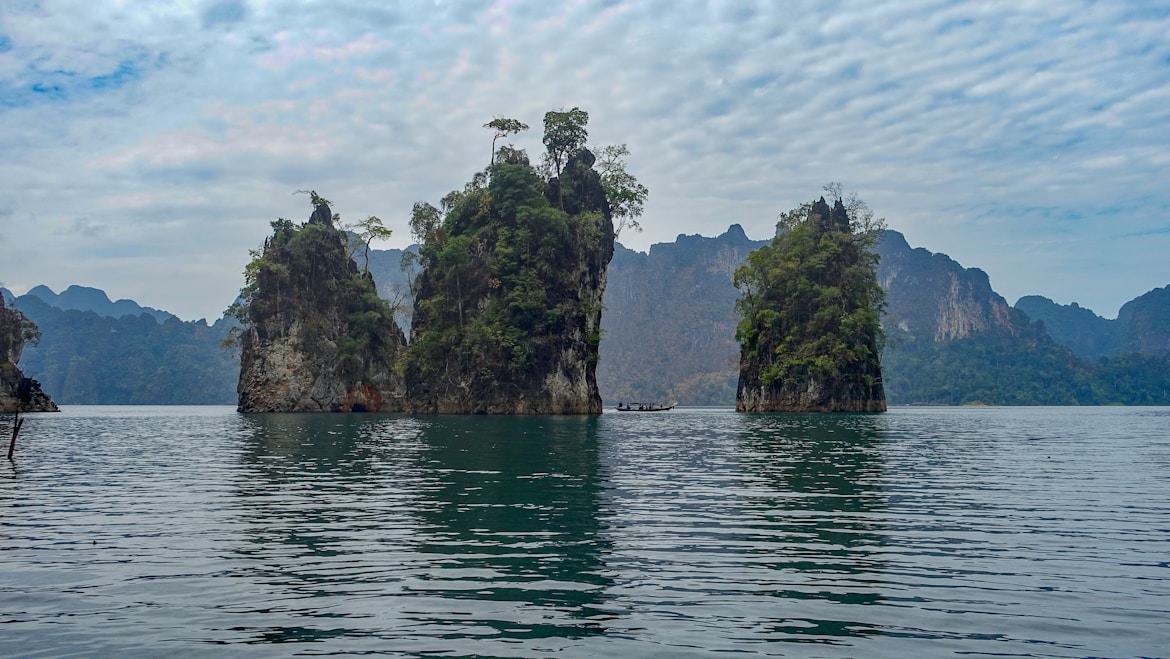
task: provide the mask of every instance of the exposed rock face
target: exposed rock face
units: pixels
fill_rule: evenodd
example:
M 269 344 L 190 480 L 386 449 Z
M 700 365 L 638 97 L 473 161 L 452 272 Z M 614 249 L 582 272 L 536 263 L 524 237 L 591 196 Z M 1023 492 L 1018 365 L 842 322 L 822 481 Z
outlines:
M 734 405 L 739 347 L 735 341 L 735 301 L 739 295 L 733 284 L 733 274 L 750 252 L 768 243 L 750 240 L 739 225 L 733 225 L 723 234 L 714 238 L 680 234 L 673 243 L 654 244 L 646 254 L 618 246 L 609 270 L 597 382 L 607 401 L 651 401 L 674 402 L 684 405 Z
M 944 254 L 931 252 L 921 248 L 911 249 L 903 235 L 896 231 L 886 230 L 877 247 L 881 258 L 877 272 L 879 284 L 887 291 L 886 324 L 896 327 L 920 339 L 947 341 L 964 338 L 993 329 L 1013 330 L 1012 314 L 1005 299 L 993 291 L 986 273 L 976 268 L 966 269 Z
M 242 343 L 238 409 L 242 412 L 349 412 L 406 411 L 404 382 L 395 365 L 405 340 L 388 306 L 377 297 L 372 279 L 359 271 L 345 248 L 344 234 L 333 227 L 329 206 L 318 205 L 308 223 L 297 228 L 285 220 L 273 223 L 274 233 L 266 242 L 262 255 L 250 266 L 250 283 L 245 290 L 246 314 Z
M 1124 329 L 1124 351 L 1159 356 L 1170 354 L 1170 285 L 1165 287 L 1154 289 L 1122 306 L 1119 312 L 1117 321 Z
M 614 250 L 612 218 L 598 174 L 592 169 L 593 155 L 585 151 L 570 160 L 559 177 L 546 186 L 527 164 L 494 164 L 489 187 L 468 189 L 448 214 L 441 235 L 434 235 L 422 249 L 424 268 L 419 278 L 413 318 L 408 385 L 413 410 L 422 413 L 509 414 L 599 414 L 603 409 L 596 378 L 602 304 L 608 265 Z
M 868 382 L 863 379 L 826 379 L 811 377 L 799 380 L 784 381 L 778 385 L 765 385 L 760 376 L 758 363 L 741 366 L 736 403 L 737 412 L 886 412 L 887 406 L 881 376 L 881 368 L 876 359 L 864 364 L 858 375 L 869 378 Z
M 17 366 L 22 354 L 26 338 L 34 328 L 20 312 L 7 306 L 0 297 L 0 412 L 55 412 L 59 410 L 35 379 L 26 378 Z

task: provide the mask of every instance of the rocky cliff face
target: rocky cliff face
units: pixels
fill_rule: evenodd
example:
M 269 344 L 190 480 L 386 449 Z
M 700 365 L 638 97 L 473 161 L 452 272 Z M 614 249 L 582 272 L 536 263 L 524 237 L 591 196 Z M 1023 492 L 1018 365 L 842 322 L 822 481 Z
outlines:
M 1165 287 L 1154 289 L 1122 306 L 1119 312 L 1117 321 L 1124 329 L 1124 352 L 1155 356 L 1170 355 L 1170 285 Z
M 408 387 L 413 410 L 423 413 L 510 414 L 596 414 L 602 411 L 596 375 L 603 293 L 606 287 L 607 267 L 614 250 L 612 217 L 591 154 L 586 150 L 569 161 L 559 177 L 546 185 L 525 161 L 494 164 L 487 186 L 469 185 L 452 204 L 441 227 L 432 232 L 420 251 L 423 262 L 414 306 Z
M 0 412 L 52 412 L 59 411 L 57 407 L 43 391 L 37 381 L 25 377 L 17 366 L 20 360 L 27 338 L 35 336 L 35 327 L 19 311 L 8 307 L 0 296 Z
M 358 269 L 346 250 L 344 234 L 333 227 L 329 206 L 318 205 L 308 223 L 297 227 L 285 220 L 276 221 L 261 253 L 247 269 L 244 299 L 238 410 L 242 412 L 317 412 L 406 411 L 405 386 L 396 364 L 405 339 L 388 305 L 378 298 L 372 279 Z
M 783 382 L 775 387 L 762 384 L 757 364 L 750 364 L 740 370 L 736 407 L 739 412 L 883 412 L 887 409 L 884 391 L 881 381 L 881 370 L 876 361 L 865 366 L 863 375 L 868 375 L 870 379 L 868 385 L 864 380 L 834 381 L 818 378 L 807 378 L 800 381 Z
M 749 253 L 767 243 L 748 239 L 739 225 L 732 225 L 726 232 L 715 238 L 681 235 L 673 242 L 653 245 L 647 254 L 618 246 L 609 268 L 609 283 L 606 292 L 598 380 L 602 395 L 609 401 L 651 401 L 674 402 L 685 405 L 729 405 L 735 403 L 738 351 L 735 337 L 737 291 L 733 284 L 733 274 Z
M 896 231 L 886 230 L 878 245 L 878 283 L 887 291 L 885 324 L 908 333 L 915 338 L 939 342 L 965 338 L 992 329 L 1012 330 L 1013 323 L 1011 311 L 1006 301 L 992 289 L 986 273 L 976 268 L 964 268 L 944 254 L 931 252 L 921 248 L 911 249 L 903 235 Z

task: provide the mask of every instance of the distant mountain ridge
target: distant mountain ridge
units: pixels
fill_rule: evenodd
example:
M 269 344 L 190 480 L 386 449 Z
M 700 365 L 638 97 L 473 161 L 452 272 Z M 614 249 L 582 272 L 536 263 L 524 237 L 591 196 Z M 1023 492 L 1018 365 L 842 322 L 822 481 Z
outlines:
M 1060 305 L 1048 298 L 1036 294 L 1019 298 L 1014 306 L 1033 320 L 1043 323 L 1048 334 L 1057 341 L 1070 347 L 1077 356 L 1083 359 L 1096 359 L 1100 357 L 1119 355 L 1123 349 L 1122 327 L 1117 321 L 1103 318 L 1074 302 L 1069 305 Z
M 136 316 L 146 313 L 152 316 L 158 322 L 163 322 L 170 318 L 176 318 L 172 313 L 148 307 L 143 307 L 133 300 L 125 299 L 111 301 L 106 292 L 100 289 L 76 285 L 71 285 L 59 294 L 44 285 L 37 285 L 25 294 L 38 298 L 50 306 L 65 310 L 92 311 L 103 317 L 118 318 L 125 316 Z M 6 299 L 14 299 L 11 293 L 6 291 Z
M 963 266 L 944 254 L 911 247 L 901 233 L 889 230 L 879 243 L 879 280 L 887 291 L 887 345 L 882 364 L 890 404 L 1105 404 L 1170 404 L 1170 286 L 1150 291 L 1124 305 L 1117 320 L 1106 320 L 1077 305 L 1058 305 L 1041 296 L 1025 296 L 1013 307 L 994 291 L 985 272 Z M 768 241 L 748 239 L 739 225 L 732 225 L 720 236 L 683 235 L 641 253 L 618 245 L 608 271 L 597 382 L 607 406 L 622 400 L 676 402 L 686 405 L 734 405 L 737 357 L 734 271 L 750 252 Z M 16 306 L 39 323 L 44 335 L 39 346 L 27 348 L 22 365 L 60 403 L 233 403 L 239 362 L 218 346 L 231 324 L 223 318 L 212 325 L 186 322 L 127 300 L 112 301 L 100 290 L 75 285 L 53 298 L 61 304 L 88 306 L 96 310 L 61 309 L 43 300 L 53 292 L 46 289 L 17 298 Z M 399 268 L 404 250 L 371 250 L 370 267 L 382 298 L 410 300 L 406 274 Z M 139 320 L 143 312 L 153 317 L 146 326 Z
M 1031 319 L 1043 322 L 1048 333 L 1057 341 L 1068 346 L 1082 359 L 1095 359 L 1133 353 L 1149 356 L 1162 356 L 1170 354 L 1170 286 L 1156 288 L 1122 305 L 1116 320 L 1105 319 L 1074 302 L 1068 305 L 1060 305 L 1048 298 L 1036 295 L 1021 297 L 1014 306 L 1026 313 Z
M 1148 355 L 1170 355 L 1170 284 L 1162 288 L 1156 288 L 1132 300 L 1121 307 L 1117 320 L 1125 328 L 1124 351 Z
M 145 307 L 122 305 L 116 309 L 144 309 L 140 312 L 116 316 L 100 314 L 95 310 L 64 309 L 50 304 L 31 292 L 13 299 L 12 305 L 37 324 L 42 336 L 36 346 L 25 346 L 21 366 L 31 377 L 40 380 L 44 389 L 60 404 L 226 404 L 235 402 L 235 387 L 239 372 L 238 359 L 221 345 L 235 321 L 224 317 L 209 326 L 204 320 L 185 322 L 166 312 L 162 320 Z M 104 292 L 94 288 L 101 296 L 82 290 L 86 296 L 83 301 L 108 300 Z M 67 298 L 63 304 L 78 303 Z
M 734 271 L 751 252 L 767 242 L 748 239 L 741 226 L 735 223 L 719 236 L 679 235 L 674 242 L 655 244 L 644 254 L 618 245 L 610 265 L 601 324 L 603 333 L 597 374 L 602 396 L 606 401 L 681 402 L 685 404 L 735 404 L 739 349 L 735 339 L 737 320 L 734 308 L 738 293 L 733 284 Z

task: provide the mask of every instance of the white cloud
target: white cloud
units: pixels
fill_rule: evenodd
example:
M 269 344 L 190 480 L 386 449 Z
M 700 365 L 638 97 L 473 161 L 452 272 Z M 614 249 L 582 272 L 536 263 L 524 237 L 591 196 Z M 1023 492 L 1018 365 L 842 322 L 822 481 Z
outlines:
M 819 193 L 824 181 L 839 180 L 857 191 L 911 241 L 986 270 L 1006 297 L 1036 292 L 1112 314 L 1124 300 L 1170 280 L 1164 261 L 1170 196 L 1164 189 L 1170 139 L 1169 16 L 1143 3 L 951 3 L 939 1 L 676 4 L 672 2 L 461 2 L 399 9 L 381 2 L 334 2 L 71 3 L 50 1 L 0 14 L 0 115 L 1 178 L 10 215 L 0 219 L 6 235 L 18 227 L 24 249 L 0 266 L 0 280 L 90 285 L 189 317 L 217 314 L 236 293 L 243 263 L 276 215 L 298 218 L 309 209 L 292 191 L 314 187 L 336 201 L 344 217 L 384 217 L 403 244 L 411 202 L 437 199 L 484 165 L 491 137 L 480 125 L 500 113 L 534 126 L 514 141 L 536 158 L 543 111 L 577 105 L 591 112 L 591 144 L 628 143 L 630 167 L 651 190 L 642 235 L 626 232 L 622 241 L 639 249 L 682 233 L 718 234 L 737 221 L 754 237 L 770 236 L 776 213 Z

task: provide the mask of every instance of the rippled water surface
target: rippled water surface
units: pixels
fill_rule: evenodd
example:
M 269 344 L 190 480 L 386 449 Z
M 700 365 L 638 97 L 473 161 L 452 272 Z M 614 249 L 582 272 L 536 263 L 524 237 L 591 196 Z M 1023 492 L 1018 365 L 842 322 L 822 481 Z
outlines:
M 225 656 L 372 653 L 409 656 L 701 656 L 723 651 L 776 656 L 1165 656 L 1170 654 L 1170 410 L 1151 408 L 898 409 L 872 416 L 739 415 L 722 409 L 682 409 L 657 414 L 609 413 L 599 418 L 410 417 L 371 415 L 238 415 L 229 408 L 72 407 L 60 414 L 26 416 L 14 465 L 0 463 L 0 656 L 128 655 Z

